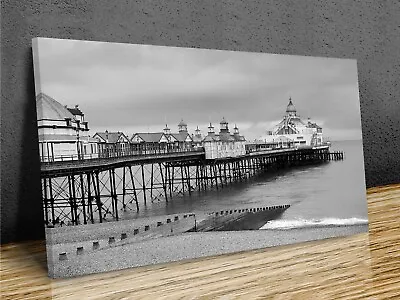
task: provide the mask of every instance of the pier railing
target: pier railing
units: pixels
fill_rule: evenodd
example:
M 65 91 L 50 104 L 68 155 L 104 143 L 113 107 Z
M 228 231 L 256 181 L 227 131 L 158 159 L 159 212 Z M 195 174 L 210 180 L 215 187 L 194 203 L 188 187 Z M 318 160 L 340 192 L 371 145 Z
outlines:
M 133 157 L 154 156 L 163 154 L 178 153 L 205 152 L 204 147 L 188 147 L 184 148 L 162 148 L 148 149 L 144 148 L 135 150 L 136 149 L 103 149 L 96 153 L 87 154 L 83 153 L 64 155 L 42 155 L 40 159 L 42 163 L 66 162 L 75 161 L 91 160 L 124 157 Z M 299 150 L 312 149 L 314 150 L 319 149 L 329 149 L 329 145 L 326 143 L 320 145 L 310 146 L 299 146 L 279 145 L 269 148 L 251 148 L 252 144 L 246 145 L 246 154 L 261 153 L 274 153 L 287 152 Z
M 180 162 L 205 159 L 205 151 L 202 148 L 198 149 L 189 149 L 177 151 L 153 151 L 139 152 L 129 155 L 92 157 L 85 159 L 56 160 L 47 162 L 42 162 L 41 165 L 42 176 L 46 176 L 49 174 L 60 174 L 88 171 L 94 169 L 100 170 L 109 168 L 120 167 L 124 165 L 133 165 L 148 164 L 180 161 Z M 217 163 L 221 161 L 239 161 L 248 158 L 255 157 L 275 157 L 283 155 L 290 155 L 291 160 L 296 160 L 298 155 L 307 156 L 306 160 L 310 161 L 315 160 L 329 161 L 330 160 L 340 160 L 344 158 L 344 153 L 339 151 L 333 152 L 329 152 L 328 146 L 321 146 L 308 149 L 288 148 L 268 150 L 263 150 L 253 151 L 249 153 L 235 157 L 229 157 L 207 160 L 208 163 Z
M 190 148 L 180 149 L 169 149 L 137 150 L 132 150 L 109 152 L 103 152 L 88 154 L 74 154 L 68 155 L 46 156 L 41 156 L 41 162 L 44 163 L 69 162 L 74 161 L 93 160 L 113 158 L 126 157 L 146 157 L 163 155 L 167 154 L 188 153 L 200 153 L 204 152 L 204 148 Z
M 104 157 L 81 160 L 71 160 L 47 162 L 42 162 L 41 165 L 42 176 L 49 174 L 58 174 L 89 170 L 94 169 L 105 169 L 116 167 L 122 165 L 131 165 L 146 164 L 157 161 L 160 162 L 165 161 L 198 159 L 205 155 L 203 150 L 192 150 L 190 151 L 178 151 L 162 153 L 151 153 L 141 154 L 110 157 L 104 158 Z

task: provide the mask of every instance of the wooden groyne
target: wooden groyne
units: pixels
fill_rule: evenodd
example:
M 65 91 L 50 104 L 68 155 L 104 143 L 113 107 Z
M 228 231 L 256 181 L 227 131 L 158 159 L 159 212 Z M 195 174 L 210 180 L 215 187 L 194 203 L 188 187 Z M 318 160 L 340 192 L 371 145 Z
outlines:
M 153 220 L 143 221 L 135 225 L 135 220 L 105 223 L 101 224 L 100 227 L 86 226 L 81 229 L 78 234 L 70 227 L 50 229 L 47 236 L 49 237 L 49 251 L 53 251 L 53 255 L 57 255 L 60 261 L 73 259 L 75 256 L 87 254 L 97 251 L 105 250 L 111 247 L 116 247 L 145 240 L 180 234 L 190 231 L 196 224 L 196 217 L 194 213 L 188 213 L 186 214 L 179 214 L 166 216 L 162 219 L 157 217 Z
M 113 223 L 103 224 L 107 228 L 88 228 L 88 232 L 82 231 L 84 240 L 86 236 L 87 241 L 77 241 L 75 236 L 68 228 L 50 229 L 55 230 L 50 248 L 55 248 L 48 251 L 53 251 L 53 255 L 57 255 L 59 261 L 67 261 L 75 257 L 107 249 L 111 247 L 117 247 L 145 240 L 180 234 L 188 232 L 229 231 L 252 230 L 256 230 L 260 228 L 269 221 L 279 218 L 291 205 L 277 205 L 264 207 L 232 209 L 218 211 L 208 214 L 204 219 L 196 220 L 196 215 L 192 213 L 170 216 L 166 217 L 163 221 L 157 221 L 139 226 L 129 225 L 116 229 Z
M 256 208 L 236 209 L 224 210 L 210 214 L 208 218 L 199 223 L 196 227 L 191 229 L 191 231 L 203 232 L 212 231 L 228 231 L 251 230 L 258 230 L 269 221 L 276 219 L 282 215 L 291 205 L 276 205 L 278 206 L 260 207 Z

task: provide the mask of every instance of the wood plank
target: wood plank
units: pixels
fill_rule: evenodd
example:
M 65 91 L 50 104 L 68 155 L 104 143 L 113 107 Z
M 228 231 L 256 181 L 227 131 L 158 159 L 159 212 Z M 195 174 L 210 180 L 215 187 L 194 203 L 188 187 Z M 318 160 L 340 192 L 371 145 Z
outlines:
M 360 234 L 344 238 L 337 238 L 286 246 L 166 264 L 149 266 L 62 280 L 51 280 L 47 277 L 44 241 L 5 245 L 1 246 L 1 291 L 3 299 L 95 299 L 166 299 L 189 298 L 212 299 L 217 298 L 264 299 L 400 299 L 400 221 L 400 184 L 373 188 L 367 190 L 370 226 L 369 234 Z

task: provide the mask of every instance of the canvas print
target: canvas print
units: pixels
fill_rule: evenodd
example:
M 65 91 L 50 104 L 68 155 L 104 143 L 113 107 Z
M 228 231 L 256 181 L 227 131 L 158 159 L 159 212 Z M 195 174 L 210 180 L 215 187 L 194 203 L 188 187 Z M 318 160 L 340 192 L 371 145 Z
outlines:
M 356 60 L 144 45 L 38 38 L 33 43 L 39 149 L 41 164 L 43 218 L 46 234 L 49 275 L 53 277 L 67 277 L 234 252 L 282 245 L 354 234 L 368 231 L 368 222 Z

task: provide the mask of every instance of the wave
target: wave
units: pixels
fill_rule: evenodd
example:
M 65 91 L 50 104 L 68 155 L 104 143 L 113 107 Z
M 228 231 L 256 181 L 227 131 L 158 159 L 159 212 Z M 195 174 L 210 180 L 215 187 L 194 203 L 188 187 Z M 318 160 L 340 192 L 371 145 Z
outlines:
M 283 230 L 294 229 L 309 228 L 332 227 L 349 226 L 364 225 L 368 225 L 368 220 L 354 217 L 355 218 L 349 218 L 343 219 L 335 218 L 313 219 L 308 220 L 306 219 L 284 220 L 274 220 L 270 221 L 260 228 L 266 230 L 278 229 Z

